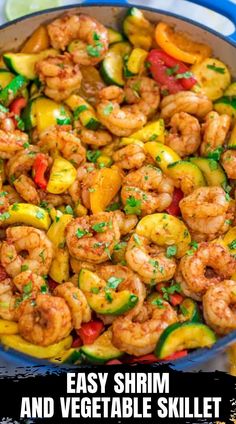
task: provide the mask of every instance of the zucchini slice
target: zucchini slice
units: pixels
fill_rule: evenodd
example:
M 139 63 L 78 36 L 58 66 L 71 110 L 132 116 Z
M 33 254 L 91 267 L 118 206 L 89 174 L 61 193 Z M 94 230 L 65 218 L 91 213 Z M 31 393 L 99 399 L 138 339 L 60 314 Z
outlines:
M 229 87 L 225 90 L 224 95 L 225 96 L 232 96 L 230 97 L 235 96 L 236 98 L 236 82 L 233 82 L 233 83 L 229 85 Z
M 15 53 L 3 53 L 3 59 L 6 65 L 9 69 L 15 73 L 23 76 L 28 79 L 33 80 L 37 77 L 35 70 L 35 66 L 37 62 L 49 56 L 56 56 L 58 53 L 58 51 L 54 49 L 49 49 L 37 54 Z
M 76 94 L 72 94 L 65 102 L 70 108 L 74 113 L 74 118 L 75 120 L 79 118 L 83 126 L 87 128 L 87 129 L 96 130 L 101 126 L 101 124 L 97 118 L 95 111 L 92 106 L 81 97 L 80 96 Z
M 223 169 L 219 163 L 216 160 L 212 159 L 205 158 L 199 157 L 193 157 L 189 159 L 191 163 L 192 163 L 198 166 L 202 172 L 206 181 L 208 186 L 220 186 L 220 187 L 225 184 L 227 184 L 227 178 L 225 173 Z
M 10 72 L 6 69 L 0 69 L 0 89 L 2 89 L 4 88 L 11 82 L 15 75 Z
M 10 82 L 10 83 L 5 86 L 0 92 L 0 102 L 3 106 L 7 107 L 14 99 L 18 97 L 27 85 L 28 81 L 24 76 L 18 75 L 13 78 Z
M 60 353 L 51 359 L 50 360 L 51 362 L 59 364 L 80 364 L 82 361 L 82 356 L 80 350 L 73 348 L 69 348 L 71 349 L 66 350 L 61 353 Z
M 90 307 L 96 312 L 100 314 L 107 315 L 120 315 L 128 311 L 134 307 L 138 301 L 138 297 L 127 290 L 124 290 L 117 292 L 112 288 L 103 280 L 99 278 L 96 274 L 86 269 L 81 269 L 79 276 L 79 286 L 85 295 Z
M 126 16 L 123 22 L 123 30 L 125 34 L 129 40 L 135 47 L 139 47 L 149 51 L 151 47 L 153 39 L 154 31 L 152 24 L 146 19 L 141 11 L 135 7 L 131 7 L 128 11 Z
M 181 322 L 186 321 L 196 322 L 200 322 L 202 321 L 197 303 L 197 302 L 191 299 L 191 298 L 187 298 L 183 300 L 180 305 L 180 311 L 181 313 L 180 318 Z
M 112 28 L 108 27 L 110 28 L 107 28 L 108 34 L 109 45 L 119 42 L 124 41 L 124 37 L 123 34 L 117 31 Z
M 200 323 L 188 322 L 182 323 L 175 323 L 167 327 L 162 334 L 158 342 L 155 350 L 155 354 L 158 358 L 162 359 L 171 355 L 179 351 L 186 349 L 191 349 L 207 347 L 211 347 L 216 341 L 216 335 L 209 327 L 204 324 Z
M 220 114 L 227 114 L 231 116 L 234 120 L 236 117 L 236 95 L 232 96 L 224 96 L 214 102 L 214 110 L 215 110 Z
M 112 344 L 112 332 L 109 328 L 108 330 L 98 337 L 93 344 L 89 345 L 85 345 L 81 347 L 80 351 L 85 357 L 87 361 L 94 363 L 104 363 L 112 359 L 120 358 L 124 354 Z
M 103 79 L 104 79 L 105 83 L 110 84 L 114 84 L 123 87 L 125 83 L 123 76 L 124 66 L 124 60 L 127 55 L 129 55 L 132 49 L 131 45 L 127 42 L 123 41 L 124 42 L 119 42 L 112 45 L 108 51 L 101 65 L 100 71 Z
M 176 181 L 178 185 L 185 194 L 189 194 L 195 189 L 206 185 L 206 182 L 202 172 L 196 164 L 183 160 L 179 161 L 171 164 L 167 166 L 168 175 Z

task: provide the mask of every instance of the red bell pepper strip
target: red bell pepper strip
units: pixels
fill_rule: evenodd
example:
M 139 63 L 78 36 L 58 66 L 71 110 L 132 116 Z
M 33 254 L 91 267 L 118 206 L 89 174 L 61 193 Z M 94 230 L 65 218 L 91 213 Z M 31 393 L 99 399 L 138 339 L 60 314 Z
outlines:
M 41 189 L 45 190 L 47 185 L 47 181 L 45 177 L 45 173 L 48 167 L 48 162 L 44 154 L 40 153 L 36 156 L 33 166 L 33 177 L 34 181 Z
M 183 193 L 180 188 L 175 188 L 174 191 L 172 201 L 171 203 L 165 211 L 171 215 L 175 216 L 179 216 L 180 215 L 180 211 L 179 204 L 182 198 L 184 197 Z
M 27 103 L 27 100 L 23 97 L 22 97 L 15 99 L 10 105 L 9 110 L 10 108 L 10 112 L 14 113 L 14 115 L 20 116 L 21 110 L 26 107 Z
M 150 71 L 154 79 L 160 84 L 162 88 L 166 88 L 170 94 L 174 94 L 180 91 L 187 90 L 191 89 L 196 82 L 196 79 L 192 75 L 188 76 L 189 68 L 179 60 L 173 58 L 163 51 L 162 50 L 152 49 L 147 58 L 147 62 L 150 63 Z M 183 78 L 180 76 L 183 75 Z
M 106 362 L 106 365 L 115 365 L 122 364 L 122 362 L 120 360 L 116 359 L 111 359 L 113 360 L 108 360 L 110 361 Z
M 173 354 L 166 357 L 161 360 L 165 361 L 172 361 L 178 359 L 179 359 L 188 355 L 188 351 L 186 350 L 181 350 L 183 351 L 176 352 Z
M 172 305 L 172 306 L 176 306 L 180 304 L 183 300 L 184 299 L 182 295 L 178 293 L 173 293 L 175 294 L 169 294 L 169 300 Z
M 98 337 L 102 332 L 104 328 L 104 325 L 102 321 L 97 320 L 95 321 L 91 321 L 87 323 L 83 323 L 77 333 L 80 337 L 84 345 L 85 344 L 92 344 Z

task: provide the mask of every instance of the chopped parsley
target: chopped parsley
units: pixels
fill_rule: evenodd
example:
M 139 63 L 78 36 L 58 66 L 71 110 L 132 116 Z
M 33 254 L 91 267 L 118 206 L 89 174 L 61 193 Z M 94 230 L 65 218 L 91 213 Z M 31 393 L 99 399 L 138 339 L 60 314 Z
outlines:
M 22 265 L 21 268 L 21 272 L 27 271 L 29 269 L 28 265 L 24 264 L 26 265 Z
M 234 240 L 230 243 L 228 245 L 229 249 L 232 250 L 236 249 L 236 239 Z
M 9 212 L 5 212 L 1 214 L 0 215 L 0 221 L 8 220 L 7 219 L 11 216 Z
M 221 67 L 218 67 L 214 64 L 210 65 L 212 64 L 208 64 L 207 67 L 209 69 L 221 74 L 225 74 L 225 68 Z
M 43 265 L 45 262 L 45 255 L 44 257 L 45 248 L 44 250 L 40 252 L 39 256 L 42 260 Z
M 158 154 L 155 159 L 156 159 L 157 162 L 161 162 L 161 158 Z
M 176 74 L 177 70 L 178 72 L 179 66 L 177 63 L 175 66 L 167 68 L 166 70 L 166 74 L 169 76 L 171 76 L 175 74 Z
M 185 253 L 189 256 L 190 256 L 194 254 L 194 253 L 198 248 L 198 244 L 197 242 L 193 240 L 193 242 L 192 240 L 189 244 L 190 248 L 191 247 L 193 248 L 189 250 Z
M 102 233 L 105 231 L 105 227 L 109 224 L 106 222 L 99 222 L 101 223 L 94 224 L 92 227 L 92 228 L 95 232 Z
M 166 307 L 163 305 L 163 300 L 161 298 L 157 298 L 155 299 L 150 303 L 155 306 L 156 306 L 161 309 Z
M 69 205 L 68 204 L 65 208 L 65 212 L 64 210 L 65 214 L 73 215 L 74 213 L 72 207 Z
M 117 251 L 121 250 L 127 246 L 127 242 L 121 241 L 123 242 L 120 242 L 116 244 L 115 245 L 113 250 L 116 251 Z
M 8 193 L 9 192 L 3 191 L 1 192 L 0 193 L 0 197 L 5 197 Z
M 216 160 L 212 159 L 209 159 L 209 166 L 212 171 L 216 170 L 218 168 L 218 164 Z
M 89 56 L 94 57 L 100 57 L 100 53 L 102 48 L 102 44 L 97 41 L 97 42 L 94 43 L 98 45 L 92 46 L 94 45 L 87 45 L 86 49 Z
M 168 246 L 166 252 L 166 256 L 167 258 L 171 258 L 171 257 L 176 255 L 177 251 L 177 246 L 173 245 L 172 246 Z
M 36 218 L 39 219 L 43 219 L 45 217 L 44 212 L 43 212 L 39 210 L 39 211 L 36 212 Z
M 139 236 L 135 233 L 133 236 L 133 238 L 136 244 L 140 246 L 141 244 Z
M 111 256 L 110 250 L 109 249 L 107 244 L 106 247 L 105 246 L 104 251 L 107 255 L 110 260 L 112 259 Z
M 107 280 L 107 287 L 112 289 L 116 289 L 119 285 L 119 284 L 125 279 L 121 278 L 114 277 L 113 276 L 111 277 Z
M 181 73 L 176 74 L 175 77 L 177 79 L 188 79 L 193 77 L 193 76 L 192 72 L 188 71 L 187 72 Z
M 31 293 L 32 289 L 32 282 L 31 280 L 28 284 L 24 285 L 23 289 L 23 293 L 26 294 L 27 294 Z
M 129 196 L 129 197 L 126 201 L 126 206 L 125 204 L 124 210 L 126 214 L 131 214 L 140 215 L 141 213 L 141 203 L 142 203 L 140 199 L 137 199 L 133 196 Z
M 95 32 L 93 34 L 93 40 L 95 41 L 99 41 L 101 37 L 100 36 L 100 35 Z
M 149 139 L 149 141 L 155 141 L 158 137 L 158 135 L 154 133 L 154 135 L 153 133 Z
M 48 292 L 48 288 L 46 284 L 44 285 L 42 285 L 40 289 L 41 293 L 46 294 Z
M 231 199 L 229 194 L 227 192 L 225 195 L 226 202 L 227 200 L 229 203 L 230 199 Z
M 113 110 L 113 106 L 112 103 L 110 103 L 106 105 L 103 109 L 103 113 L 105 116 L 109 116 Z
M 14 203 L 12 206 L 12 210 L 14 211 L 18 211 L 19 209 L 19 204 L 18 203 Z
M 24 149 L 30 148 L 28 147 L 30 146 L 29 142 L 25 142 L 23 145 Z
M 169 287 L 162 287 L 161 290 L 163 294 L 163 299 L 164 299 L 168 301 L 169 299 L 169 295 L 176 293 L 174 292 L 181 293 L 180 283 L 173 282 Z
M 105 298 L 110 304 L 113 300 L 113 298 L 109 289 L 105 289 Z
M 100 291 L 98 287 L 92 287 L 90 291 L 90 292 L 94 294 L 98 294 L 99 292 Z
M 57 124 L 62 126 L 63 125 L 67 125 L 71 124 L 71 119 L 68 117 L 64 117 L 62 118 L 57 118 L 56 123 L 57 121 Z
M 88 230 L 84 230 L 80 228 L 79 227 L 76 231 L 76 233 L 75 233 L 78 239 L 79 237 L 79 239 L 82 238 L 84 236 L 89 234 L 89 231 Z
M 220 146 L 213 151 L 208 153 L 207 156 L 210 159 L 214 159 L 215 161 L 219 161 L 220 159 L 220 157 L 223 151 L 223 147 L 221 146 Z
M 86 154 L 87 159 L 91 162 L 96 163 L 97 159 L 101 156 L 101 152 L 98 150 L 88 150 Z

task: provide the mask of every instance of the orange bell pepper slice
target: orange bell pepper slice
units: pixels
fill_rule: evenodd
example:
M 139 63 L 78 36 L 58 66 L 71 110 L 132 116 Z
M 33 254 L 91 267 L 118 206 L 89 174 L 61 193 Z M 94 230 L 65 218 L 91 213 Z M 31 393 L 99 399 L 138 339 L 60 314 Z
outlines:
M 47 30 L 45 26 L 40 26 L 40 27 L 36 29 L 30 37 L 23 46 L 21 50 L 21 53 L 38 53 L 49 48 L 50 44 L 49 38 Z
M 155 38 L 158 45 L 167 53 L 174 58 L 187 63 L 193 64 L 201 61 L 205 58 L 211 56 L 211 48 L 207 45 L 202 43 L 198 43 L 191 40 L 185 35 L 181 32 L 177 32 L 170 26 L 163 22 L 157 24 L 155 31 Z
M 98 171 L 95 178 L 93 186 L 90 189 L 90 202 L 92 213 L 95 214 L 104 211 L 109 204 L 118 192 L 121 186 L 121 177 L 119 169 L 114 166 L 111 168 L 103 168 Z

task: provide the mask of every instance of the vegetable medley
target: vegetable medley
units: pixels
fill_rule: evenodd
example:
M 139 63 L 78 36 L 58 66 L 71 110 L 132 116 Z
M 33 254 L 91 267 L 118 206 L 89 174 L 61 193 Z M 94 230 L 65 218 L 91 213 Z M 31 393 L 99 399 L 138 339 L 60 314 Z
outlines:
M 122 32 L 109 28 L 88 15 L 65 15 L 37 29 L 18 52 L 4 52 L 1 59 L 0 80 L 0 237 L 0 338 L 2 344 L 38 358 L 47 358 L 58 363 L 124 363 L 170 360 L 185 356 L 192 349 L 212 346 L 217 338 L 236 329 L 236 238 L 234 193 L 236 176 L 236 83 L 232 82 L 228 66 L 214 57 L 209 46 L 194 41 L 165 22 L 154 24 L 148 21 L 139 9 L 130 8 L 124 19 Z

